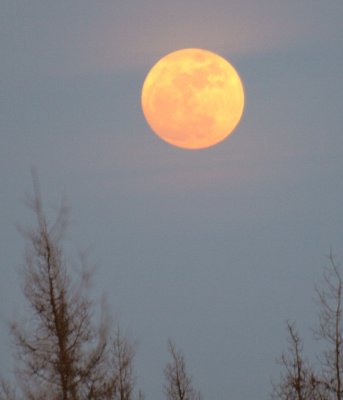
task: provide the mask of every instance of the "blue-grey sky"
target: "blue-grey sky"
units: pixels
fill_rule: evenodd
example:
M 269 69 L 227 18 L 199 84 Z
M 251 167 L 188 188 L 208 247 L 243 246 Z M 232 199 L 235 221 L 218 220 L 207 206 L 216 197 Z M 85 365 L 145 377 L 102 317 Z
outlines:
M 170 337 L 183 349 L 195 385 L 202 391 L 204 399 L 268 399 L 271 377 L 276 377 L 275 359 L 286 346 L 285 319 L 295 319 L 307 341 L 306 348 L 311 358 L 316 350 L 309 328 L 315 322 L 314 283 L 319 280 L 330 248 L 343 264 L 343 24 L 343 4 L 341 0 L 317 1 L 232 0 L 146 1 L 92 0 L 1 0 L 0 27 L 0 270 L 0 373 L 7 373 L 10 351 L 5 321 L 20 316 L 21 307 L 19 269 L 23 258 L 24 244 L 14 224 L 31 222 L 31 215 L 21 200 L 31 188 L 30 166 L 37 166 L 49 217 L 64 195 L 72 208 L 67 243 L 72 254 L 87 247 L 97 267 L 92 294 L 98 299 L 105 292 L 112 313 L 125 332 L 138 343 L 136 362 L 137 382 L 149 400 L 162 399 L 163 369 L 168 358 L 166 343 Z M 246 106 L 243 118 L 236 131 L 220 145 L 200 151 L 182 150 L 166 144 L 151 132 L 143 117 L 140 105 L 140 90 L 149 68 L 168 52 L 187 47 L 198 47 L 217 52 L 229 60 L 241 75 L 245 88 Z

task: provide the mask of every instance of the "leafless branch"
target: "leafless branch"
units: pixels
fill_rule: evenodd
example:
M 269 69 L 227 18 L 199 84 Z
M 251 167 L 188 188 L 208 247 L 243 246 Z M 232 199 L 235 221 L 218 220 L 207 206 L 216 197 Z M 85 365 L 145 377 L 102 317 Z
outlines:
M 192 384 L 192 379 L 188 375 L 186 371 L 186 367 L 184 357 L 181 351 L 176 349 L 175 344 L 169 340 L 168 343 L 168 349 L 171 356 L 171 360 L 166 366 L 164 371 L 166 382 L 164 386 L 164 392 L 166 396 L 167 400 L 200 400 L 201 397 L 200 393 L 195 390 Z

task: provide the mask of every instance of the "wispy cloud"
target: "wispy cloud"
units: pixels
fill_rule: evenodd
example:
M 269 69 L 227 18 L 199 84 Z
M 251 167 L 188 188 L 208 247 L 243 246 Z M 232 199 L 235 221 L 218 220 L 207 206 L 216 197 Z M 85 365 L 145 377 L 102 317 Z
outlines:
M 186 47 L 202 47 L 234 56 L 259 53 L 317 40 L 314 31 L 322 37 L 333 38 L 339 25 L 332 20 L 341 15 L 342 3 L 335 0 L 323 4 L 308 0 L 301 2 L 295 1 L 279 2 L 246 0 L 243 7 L 239 0 L 230 1 L 214 0 L 209 8 L 209 2 L 204 0 L 190 1 L 148 1 L 112 2 L 105 0 L 95 3 L 88 0 L 75 2 L 61 1 L 57 3 L 36 0 L 26 4 L 15 0 L 5 2 L 2 15 L 1 39 L 3 70 L 9 74 L 52 73 L 82 73 L 96 71 L 116 71 L 129 68 L 133 69 L 151 65 L 151 62 L 170 51 Z
M 292 45 L 314 40 L 314 31 L 318 32 L 318 26 L 323 26 L 328 36 L 332 34 L 330 30 L 330 19 L 334 13 L 323 12 L 321 21 L 316 20 L 313 2 L 274 2 L 266 1 L 256 2 L 252 0 L 246 1 L 244 8 L 239 1 L 226 2 L 222 1 L 212 1 L 210 10 L 206 1 L 188 2 L 164 2 L 153 0 L 142 4 L 136 1 L 127 5 L 108 7 L 105 14 L 85 33 L 85 40 L 78 49 L 85 55 L 85 64 L 92 68 L 110 70 L 124 68 L 134 68 L 151 64 L 151 60 L 179 48 L 192 47 L 208 48 L 221 53 L 236 55 L 254 54 L 284 48 Z

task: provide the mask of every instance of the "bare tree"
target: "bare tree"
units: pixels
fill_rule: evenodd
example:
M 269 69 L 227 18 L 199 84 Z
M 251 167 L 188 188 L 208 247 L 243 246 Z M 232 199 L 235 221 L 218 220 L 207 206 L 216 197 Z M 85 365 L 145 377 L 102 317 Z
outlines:
M 28 243 L 23 271 L 24 275 L 24 293 L 30 309 L 30 319 L 26 324 L 12 323 L 11 332 L 15 344 L 16 368 L 16 381 L 21 393 L 21 398 L 35 400 L 42 399 L 47 400 L 111 399 L 114 393 L 115 377 L 109 368 L 107 355 L 108 341 L 108 328 L 106 318 L 102 318 L 98 324 L 94 323 L 92 316 L 93 304 L 86 295 L 89 273 L 83 274 L 80 283 L 76 285 L 67 271 L 66 262 L 61 243 L 66 225 L 66 208 L 62 206 L 53 225 L 48 224 L 43 208 L 39 189 L 38 180 L 34 178 L 34 194 L 29 203 L 36 217 L 36 226 L 32 229 L 22 231 Z M 16 395 L 8 385 L 1 385 L 0 398 L 11 399 Z
M 133 368 L 134 348 L 129 342 L 127 338 L 122 336 L 119 328 L 118 328 L 112 341 L 111 354 L 111 362 L 110 360 L 111 369 L 115 377 L 115 390 L 113 398 L 115 400 L 132 400 L 135 381 Z M 143 395 L 139 392 L 139 398 Z
M 324 345 L 324 349 L 317 357 L 320 363 L 314 374 L 314 369 L 305 361 L 302 355 L 303 344 L 292 323 L 287 325 L 289 336 L 289 346 L 287 354 L 282 355 L 280 362 L 285 372 L 281 376 L 280 381 L 277 385 L 273 385 L 273 398 L 283 400 L 343 400 L 343 329 L 342 310 L 343 281 L 341 268 L 336 262 L 331 252 L 328 265 L 324 268 L 322 285 L 316 288 L 318 312 L 318 323 L 314 331 L 315 337 Z
M 166 382 L 164 386 L 164 392 L 166 396 L 167 400 L 200 400 L 201 398 L 200 392 L 196 391 L 193 386 L 191 377 L 189 377 L 186 371 L 186 367 L 184 358 L 183 353 L 179 350 L 177 350 L 173 342 L 169 340 L 168 343 L 168 349 L 172 359 L 166 366 L 164 371 Z
M 283 352 L 278 362 L 282 367 L 284 372 L 281 373 L 280 380 L 277 384 L 273 384 L 272 399 L 289 400 L 323 400 L 327 397 L 324 396 L 323 389 L 309 364 L 303 357 L 303 343 L 295 327 L 295 323 L 287 323 L 288 339 L 288 346 L 287 353 Z
M 329 265 L 325 268 L 323 276 L 324 280 L 323 284 L 323 288 L 316 288 L 319 309 L 318 314 L 318 325 L 315 331 L 316 338 L 322 341 L 326 344 L 326 348 L 321 357 L 322 367 L 321 382 L 327 389 L 334 400 L 341 400 L 343 397 L 343 346 L 342 305 L 343 285 L 341 268 L 336 262 L 331 252 L 329 258 Z

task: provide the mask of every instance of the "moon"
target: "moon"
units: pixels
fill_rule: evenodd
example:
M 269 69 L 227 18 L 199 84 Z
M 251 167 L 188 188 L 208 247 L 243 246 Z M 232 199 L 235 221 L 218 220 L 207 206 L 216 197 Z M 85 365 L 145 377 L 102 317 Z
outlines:
M 244 91 L 242 82 L 236 70 L 227 60 L 215 53 L 202 49 L 190 48 L 176 51 L 169 54 L 160 59 L 151 69 L 146 77 L 142 88 L 141 101 L 143 113 L 148 124 L 155 133 L 166 142 L 175 146 L 187 149 L 201 149 L 215 145 L 223 140 L 233 132 L 242 117 L 244 106 Z

